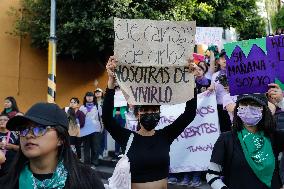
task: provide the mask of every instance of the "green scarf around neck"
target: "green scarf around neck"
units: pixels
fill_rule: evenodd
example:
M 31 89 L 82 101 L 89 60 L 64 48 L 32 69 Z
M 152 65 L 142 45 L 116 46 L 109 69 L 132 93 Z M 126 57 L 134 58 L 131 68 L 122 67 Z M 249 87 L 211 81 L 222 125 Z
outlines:
M 33 176 L 33 174 L 29 168 L 28 164 L 27 163 L 22 171 L 21 170 L 19 181 L 19 189 L 52 189 L 57 188 L 55 189 L 60 189 L 64 188 L 68 173 L 63 164 L 63 161 L 60 161 L 57 166 L 55 171 L 51 179 L 46 179 L 42 181 L 39 180 Z
M 9 113 L 12 112 L 13 109 L 11 108 L 6 108 L 5 111 L 5 113 Z
M 238 138 L 240 142 L 246 159 L 249 165 L 259 180 L 269 187 L 271 187 L 271 183 L 275 167 L 275 159 L 270 139 L 265 136 L 263 131 L 260 131 L 256 133 L 252 133 L 248 131 L 248 130 L 244 128 L 243 130 L 238 132 Z

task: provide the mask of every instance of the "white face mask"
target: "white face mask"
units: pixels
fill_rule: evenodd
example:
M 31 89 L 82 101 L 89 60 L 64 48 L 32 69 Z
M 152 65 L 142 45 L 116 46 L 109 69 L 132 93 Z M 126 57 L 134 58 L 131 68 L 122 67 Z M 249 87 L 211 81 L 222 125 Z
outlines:
M 261 107 L 246 105 L 248 106 L 242 106 L 240 105 L 237 109 L 237 114 L 243 122 L 245 124 L 248 126 L 255 126 L 261 121 L 262 117 L 262 112 L 263 108 Z

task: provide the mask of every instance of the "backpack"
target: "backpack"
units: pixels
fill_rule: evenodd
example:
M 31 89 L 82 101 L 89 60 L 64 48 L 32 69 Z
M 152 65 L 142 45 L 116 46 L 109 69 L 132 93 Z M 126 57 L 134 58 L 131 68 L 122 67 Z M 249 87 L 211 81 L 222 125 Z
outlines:
M 112 176 L 108 179 L 109 183 L 110 184 L 104 184 L 105 189 L 131 189 L 131 179 L 130 164 L 129 159 L 127 156 L 127 154 L 131 146 L 133 139 L 134 135 L 132 132 L 128 140 L 125 153 L 124 154 L 119 156 L 121 158 L 117 163 Z

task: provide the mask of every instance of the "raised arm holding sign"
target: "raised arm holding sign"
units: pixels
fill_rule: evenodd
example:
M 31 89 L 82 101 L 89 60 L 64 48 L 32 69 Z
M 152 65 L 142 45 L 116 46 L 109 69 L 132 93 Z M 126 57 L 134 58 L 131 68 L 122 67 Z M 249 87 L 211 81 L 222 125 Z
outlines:
M 125 148 L 130 137 L 134 135 L 133 141 L 127 154 L 130 164 L 131 176 L 131 189 L 166 189 L 169 170 L 169 153 L 171 144 L 184 130 L 189 125 L 196 115 L 197 99 L 192 97 L 194 96 L 194 76 L 189 72 L 188 57 L 193 53 L 195 30 L 195 22 L 177 22 L 163 21 L 141 20 L 127 20 L 115 19 L 115 56 L 110 58 L 106 66 L 109 77 L 103 108 L 103 121 L 106 129 L 118 144 Z M 115 79 L 124 93 L 126 99 L 130 104 L 139 105 L 137 119 L 141 128 L 137 133 L 124 128 L 119 127 L 113 118 L 112 111 L 114 104 L 114 85 Z M 160 119 L 160 105 L 178 103 L 187 101 L 185 111 L 172 123 L 164 128 L 159 130 L 154 130 Z M 121 183 L 129 183 L 129 180 L 115 184 L 115 179 L 109 182 L 119 188 L 130 188 L 121 185 Z
M 133 142 L 127 154 L 130 162 L 131 172 L 131 189 L 167 189 L 167 178 L 169 171 L 169 162 L 170 164 L 169 156 L 170 146 L 174 140 L 178 137 L 191 122 L 194 118 L 196 114 L 197 100 L 196 98 L 187 101 L 185 110 L 174 122 L 162 129 L 158 130 L 155 129 L 160 119 L 160 105 L 142 105 L 139 107 L 137 119 L 141 128 L 137 133 L 118 126 L 118 123 L 113 119 L 112 112 L 114 105 L 114 85 L 115 81 L 114 72 L 117 65 L 116 61 L 114 57 L 111 56 L 106 66 L 109 78 L 108 83 L 108 88 L 106 91 L 103 108 L 102 118 L 106 129 L 111 135 L 117 143 L 119 143 L 122 147 L 126 147 L 129 138 L 132 134 L 134 135 Z M 117 188 L 123 188 L 120 184 Z M 187 90 L 186 88 L 183 92 Z

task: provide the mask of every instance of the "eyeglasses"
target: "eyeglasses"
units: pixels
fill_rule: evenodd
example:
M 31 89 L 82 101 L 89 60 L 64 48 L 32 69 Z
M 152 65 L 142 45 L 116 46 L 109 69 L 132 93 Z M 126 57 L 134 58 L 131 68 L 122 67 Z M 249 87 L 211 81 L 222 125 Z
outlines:
M 27 135 L 31 130 L 32 132 L 32 133 L 35 137 L 39 137 L 44 135 L 48 132 L 46 131 L 53 129 L 52 127 L 48 126 L 39 125 L 35 127 L 30 127 L 20 131 L 20 136 L 23 137 L 27 136 Z

